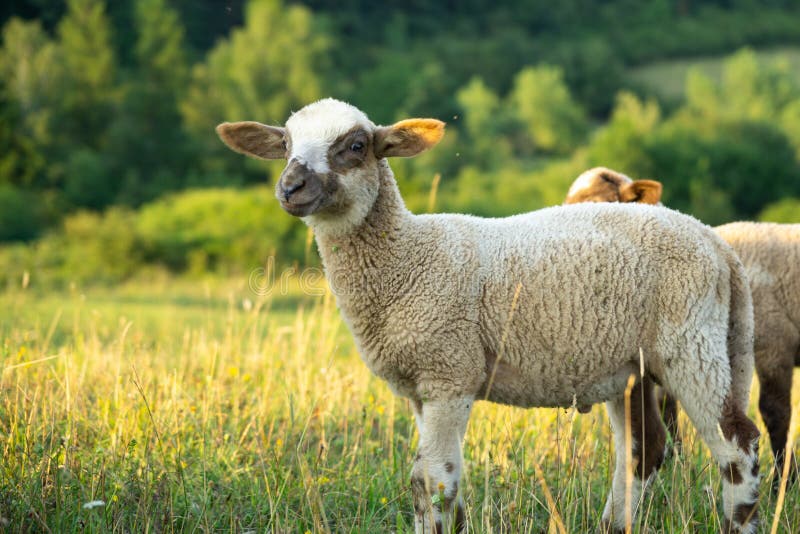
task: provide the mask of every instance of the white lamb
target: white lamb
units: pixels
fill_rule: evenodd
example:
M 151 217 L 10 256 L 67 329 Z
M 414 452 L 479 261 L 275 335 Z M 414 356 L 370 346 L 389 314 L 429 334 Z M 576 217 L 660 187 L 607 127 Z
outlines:
M 632 501 L 636 507 L 641 491 L 663 458 L 665 434 L 652 394 L 653 382 L 661 384 L 680 400 L 725 474 L 723 491 L 726 532 L 756 532 L 758 492 L 757 428 L 745 415 L 753 366 L 751 300 L 741 264 L 727 245 L 699 221 L 665 208 L 635 205 L 557 207 L 504 219 L 484 219 L 463 215 L 414 215 L 406 209 L 385 157 L 415 155 L 439 143 L 445 124 L 433 119 L 412 119 L 377 128 L 361 111 L 343 102 L 325 98 L 294 113 L 282 129 L 253 122 L 223 123 L 216 129 L 223 141 L 237 152 L 264 159 L 289 160 L 275 188 L 283 209 L 312 226 L 330 285 L 365 363 L 398 394 L 410 399 L 421 436 L 411 478 L 417 532 L 444 532 L 454 520 L 459 531 L 467 528 L 458 487 L 462 469 L 461 445 L 473 403 L 482 399 L 524 407 L 588 406 L 606 401 L 614 433 L 617 460 L 612 488 L 603 515 L 605 528 L 621 533 L 625 526 L 625 420 L 623 395 L 629 375 L 637 376 L 632 445 L 635 468 Z M 640 377 L 640 346 L 643 350 L 644 375 Z M 441 487 L 445 499 L 431 501 Z
M 760 382 L 759 409 L 769 434 L 778 476 L 783 472 L 784 455 L 791 416 L 791 391 L 794 366 L 800 366 L 800 224 L 786 224 L 743 222 L 734 222 L 714 229 L 734 250 L 740 258 L 748 275 L 753 300 L 755 329 L 755 366 Z M 633 180 L 627 176 L 607 168 L 597 167 L 582 173 L 572 185 L 565 200 L 566 204 L 585 202 L 633 202 L 656 204 L 661 200 L 662 185 L 656 180 Z M 668 397 L 663 401 L 665 421 L 676 442 L 680 439 L 677 430 L 677 408 L 674 400 Z M 790 472 L 790 476 L 797 478 L 797 465 Z

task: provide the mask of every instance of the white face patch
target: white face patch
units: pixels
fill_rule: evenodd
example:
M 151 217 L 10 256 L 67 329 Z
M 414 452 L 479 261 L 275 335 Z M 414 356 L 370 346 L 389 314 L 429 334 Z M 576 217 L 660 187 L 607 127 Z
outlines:
M 356 126 L 360 126 L 370 132 L 376 127 L 364 113 L 351 105 L 331 98 L 327 98 L 308 105 L 292 115 L 285 124 L 291 139 L 291 152 L 289 156 L 289 160 L 295 159 L 303 163 L 312 170 L 319 173 L 326 173 L 331 170 L 327 158 L 328 149 L 335 140 Z

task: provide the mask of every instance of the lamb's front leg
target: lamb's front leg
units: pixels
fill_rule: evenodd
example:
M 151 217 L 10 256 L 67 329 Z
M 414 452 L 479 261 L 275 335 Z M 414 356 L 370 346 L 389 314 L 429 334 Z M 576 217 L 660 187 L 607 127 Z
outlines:
M 412 471 L 411 483 L 415 512 L 415 529 L 417 534 L 452 532 L 450 526 L 454 520 L 457 532 L 466 532 L 466 526 L 463 503 L 459 493 L 459 482 L 462 469 L 462 452 L 461 447 L 474 398 L 467 397 L 442 401 L 428 401 L 414 407 L 420 434 L 419 448 Z

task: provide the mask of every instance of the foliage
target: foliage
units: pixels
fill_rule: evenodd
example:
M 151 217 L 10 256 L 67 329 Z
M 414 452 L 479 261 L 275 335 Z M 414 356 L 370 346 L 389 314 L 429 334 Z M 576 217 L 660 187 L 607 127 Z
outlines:
M 556 67 L 543 65 L 538 67 L 526 67 L 516 75 L 513 88 L 509 98 L 514 114 L 523 124 L 527 137 L 526 141 L 537 150 L 562 154 L 568 154 L 577 147 L 588 129 L 584 111 L 573 100 L 564 82 L 562 69 Z
M 749 51 L 741 51 L 726 62 L 721 80 L 716 82 L 696 71 L 687 78 L 687 103 L 667 119 L 661 119 L 658 107 L 654 102 L 645 105 L 633 95 L 621 95 L 608 125 L 597 134 L 589 145 L 590 162 L 618 168 L 632 176 L 655 178 L 665 183 L 664 202 L 672 207 L 695 215 L 710 224 L 755 217 L 763 207 L 784 197 L 800 195 L 800 168 L 791 121 L 780 118 L 792 116 L 800 99 L 800 87 L 793 82 L 791 74 L 778 65 L 760 65 Z
M 26 22 L 19 19 L 12 19 L 3 28 L 3 45 L 0 51 L 0 88 L 2 92 L 2 123 L 3 141 L 9 150 L 3 152 L 3 182 L 40 189 L 45 189 L 57 179 L 61 170 L 57 162 L 44 156 L 55 148 L 55 139 L 59 134 L 52 129 L 55 115 L 60 111 L 59 90 L 63 85 L 65 74 L 59 48 L 49 38 L 38 21 Z
M 617 97 L 617 101 L 608 124 L 598 132 L 590 144 L 588 156 L 592 166 L 605 166 L 638 175 L 650 175 L 643 142 L 647 135 L 652 133 L 660 123 L 661 113 L 658 103 L 652 100 L 643 102 L 632 93 L 622 92 Z
M 160 270 L 197 275 L 209 271 L 229 275 L 247 272 L 263 266 L 271 256 L 276 267 L 283 267 L 299 262 L 315 264 L 306 245 L 306 228 L 299 221 L 281 213 L 270 188 L 255 187 L 241 190 L 216 188 L 198 189 L 166 196 L 144 205 L 137 211 L 121 207 L 110 208 L 101 214 L 83 210 L 67 215 L 58 230 L 50 232 L 28 247 L 0 249 L 0 268 L 10 279 L 19 279 L 27 270 L 38 287 L 63 287 L 73 283 L 93 283 L 103 285 L 122 282 L 142 270 L 146 273 Z M 24 239 L 43 224 L 40 214 L 33 210 L 37 204 L 32 194 L 0 185 L 0 231 L 5 239 Z
M 646 176 L 660 180 L 665 184 L 664 202 L 671 207 L 696 215 L 709 224 L 717 224 L 733 219 L 753 218 L 758 212 L 761 206 L 797 191 L 800 186 L 800 170 L 791 147 L 778 130 L 766 124 L 743 122 L 729 123 L 708 133 L 699 132 L 696 127 L 681 120 L 672 120 L 665 123 L 655 131 L 634 144 L 632 150 L 638 159 L 634 166 L 625 168 L 632 176 Z M 771 153 L 771 159 L 763 159 L 763 153 Z
M 49 126 L 58 132 L 65 144 L 95 149 L 99 148 L 112 111 L 114 102 L 118 95 L 116 84 L 116 60 L 111 43 L 111 29 L 102 0 L 69 0 L 67 13 L 57 28 L 60 57 L 64 67 L 64 81 L 63 92 L 60 96 L 60 115 Z
M 465 161 L 473 164 L 482 169 L 491 169 L 503 164 L 511 155 L 511 147 L 509 141 L 501 135 L 503 121 L 502 110 L 500 100 L 496 94 L 484 84 L 480 78 L 474 78 L 466 86 L 458 91 L 456 98 L 462 110 L 464 130 L 467 137 L 468 149 L 464 155 Z
M 210 167 L 208 171 L 241 172 L 241 158 L 233 156 L 211 133 L 216 125 L 226 120 L 258 120 L 268 123 L 282 123 L 290 112 L 321 96 L 321 91 L 317 71 L 321 58 L 327 47 L 327 39 L 315 29 L 311 11 L 301 6 L 283 6 L 280 0 L 255 0 L 247 4 L 244 27 L 233 30 L 229 38 L 221 41 L 210 51 L 205 62 L 195 66 L 187 95 L 180 106 L 188 132 L 195 137 Z
M 35 194 L 22 190 L 12 185 L 0 183 L 0 241 L 21 241 L 30 239 L 36 235 L 45 222 Z
M 178 106 L 187 89 L 189 72 L 183 38 L 183 32 L 177 12 L 167 6 L 163 0 L 139 0 L 135 7 L 136 28 L 140 28 L 135 45 L 135 61 L 139 75 L 125 84 L 120 110 L 109 123 L 105 153 L 109 164 L 106 176 L 115 176 L 110 191 L 117 201 L 135 205 L 150 200 L 167 191 L 178 189 L 186 184 L 184 174 L 196 156 L 191 143 L 181 128 L 181 118 Z
M 73 240 L 92 240 L 91 236 L 65 232 L 90 210 L 99 226 L 122 207 L 142 208 L 129 213 L 133 265 L 182 271 L 242 272 L 273 251 L 283 265 L 309 260 L 303 227 L 280 211 L 267 189 L 228 190 L 276 178 L 283 164 L 250 160 L 227 150 L 212 132 L 220 121 L 246 119 L 277 123 L 308 102 L 326 94 L 347 99 L 365 110 L 378 124 L 410 116 L 434 116 L 448 121 L 448 133 L 437 149 L 418 158 L 391 162 L 410 209 L 429 210 L 431 181 L 440 176 L 435 209 L 499 216 L 560 203 L 568 184 L 586 167 L 605 164 L 637 177 L 660 178 L 665 184 L 665 202 L 711 223 L 754 217 L 784 197 L 800 198 L 800 81 L 791 62 L 771 53 L 746 49 L 710 65 L 708 55 L 741 45 L 800 42 L 800 8 L 785 3 L 655 2 L 533 2 L 394 5 L 361 0 L 335 5 L 324 1 L 236 0 L 222 4 L 208 0 L 69 0 L 65 5 L 49 0 L 36 0 L 1 9 L 0 88 L 0 199 L 7 208 L 0 218 L 0 239 L 31 242 L 22 264 L 66 281 L 66 251 L 42 261 L 43 242 L 71 249 Z M 663 96 L 629 73 L 638 63 L 690 52 L 701 69 L 689 73 L 679 99 Z M 662 73 L 659 84 L 680 84 L 688 61 L 683 59 L 681 75 Z M 134 271 L 108 269 L 108 281 L 124 278 Z M 99 270 L 78 270 L 81 279 Z
M 769 205 L 758 215 L 758 220 L 767 222 L 786 223 L 800 223 L 800 198 L 785 198 Z
M 297 243 L 296 236 L 303 227 L 298 221 L 282 214 L 271 190 L 264 186 L 247 190 L 221 189 L 210 189 L 191 191 L 178 195 L 171 195 L 143 207 L 138 214 L 135 226 L 138 235 L 142 241 L 146 256 L 149 260 L 163 263 L 169 268 L 179 271 L 189 268 L 195 272 L 213 269 L 253 268 L 265 263 L 268 255 L 280 250 L 281 260 L 301 259 L 302 249 L 279 250 L 285 244 Z
M 134 215 L 130 210 L 123 208 L 112 208 L 102 215 L 87 211 L 78 211 L 65 218 L 59 231 L 46 234 L 30 247 L 12 247 L 0 250 L 0 265 L 7 280 L 21 281 L 25 276 L 31 276 L 37 286 L 51 288 L 63 287 L 76 283 L 106 284 L 119 282 L 131 276 L 142 267 L 141 246 L 135 233 L 131 231 Z

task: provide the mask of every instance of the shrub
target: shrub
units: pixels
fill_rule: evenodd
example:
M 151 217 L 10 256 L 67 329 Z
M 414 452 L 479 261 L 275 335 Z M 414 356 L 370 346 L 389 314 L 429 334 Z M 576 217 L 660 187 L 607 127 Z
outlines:
M 767 206 L 760 214 L 758 218 L 760 221 L 784 223 L 800 223 L 800 198 L 786 198 Z
M 54 232 L 46 236 L 34 245 L 32 270 L 42 279 L 61 285 L 72 282 L 115 283 L 130 277 L 142 264 L 141 245 L 134 231 L 135 212 L 122 208 L 110 208 L 103 215 L 87 211 L 79 211 L 64 219 L 61 232 Z
M 276 252 L 280 263 L 286 264 L 302 258 L 303 239 L 296 239 L 303 232 L 302 223 L 282 212 L 270 188 L 258 187 L 242 190 L 216 188 L 193 190 L 159 199 L 142 207 L 136 222 L 136 230 L 143 243 L 145 258 L 149 261 L 162 263 L 174 271 L 192 270 L 197 271 L 207 269 L 240 272 L 262 264 L 270 253 Z
M 41 229 L 44 221 L 41 199 L 36 195 L 8 184 L 0 184 L 0 241 L 22 241 L 29 240 L 37 236 Z

